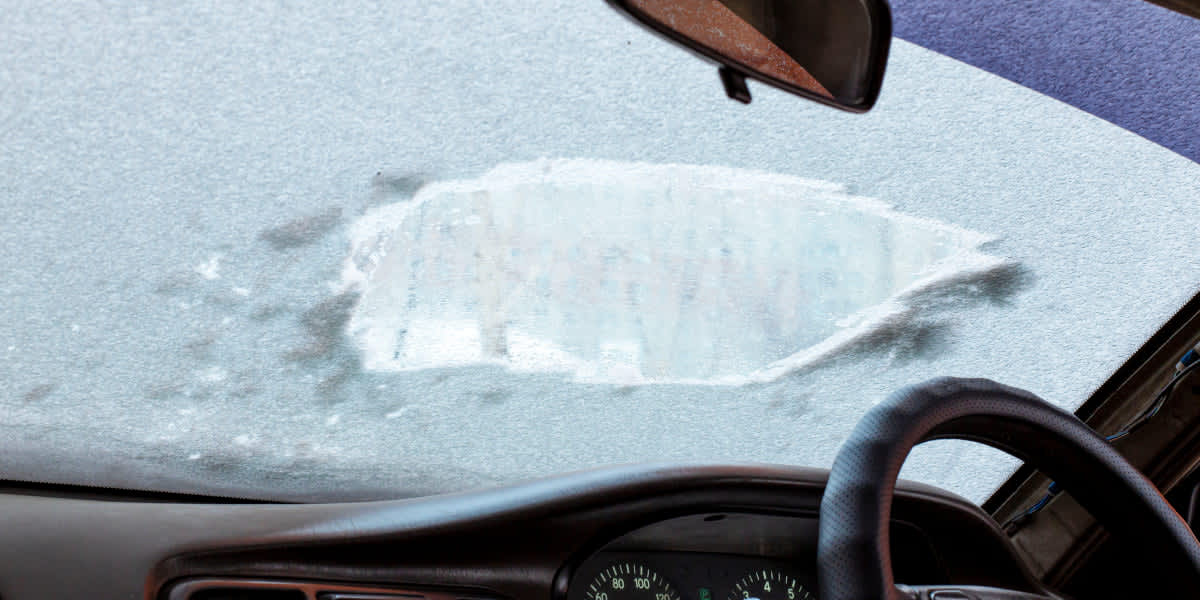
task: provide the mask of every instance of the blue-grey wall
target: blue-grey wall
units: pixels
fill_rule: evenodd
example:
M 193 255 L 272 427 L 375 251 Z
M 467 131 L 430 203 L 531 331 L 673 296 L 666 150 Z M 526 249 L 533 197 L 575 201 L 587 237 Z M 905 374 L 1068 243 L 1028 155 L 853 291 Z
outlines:
M 986 70 L 1080 108 L 1141 135 L 1191 159 L 1200 162 L 1200 21 L 1139 0 L 893 0 L 894 35 Z M 1125 24 L 1117 29 L 1111 25 L 1114 21 Z

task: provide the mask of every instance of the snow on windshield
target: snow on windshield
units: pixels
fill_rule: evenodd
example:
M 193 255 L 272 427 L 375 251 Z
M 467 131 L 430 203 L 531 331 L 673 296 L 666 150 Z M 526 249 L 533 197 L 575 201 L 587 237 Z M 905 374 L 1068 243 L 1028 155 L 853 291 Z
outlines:
M 826 357 L 920 309 L 904 302 L 926 289 L 995 272 L 1006 264 L 975 250 L 991 237 L 938 222 L 899 214 L 876 200 L 847 194 L 839 185 L 728 168 L 579 161 L 538 161 L 498 167 L 478 179 L 430 185 L 411 200 L 373 210 L 352 226 L 352 246 L 343 280 L 347 288 L 362 292 L 347 329 L 360 348 L 365 369 L 395 371 L 496 363 L 517 371 L 570 373 L 577 381 L 620 384 L 683 383 L 738 385 L 772 380 Z
M 158 4 L 13 2 L 0 15 L 0 167 L 6 226 L 0 228 L 0 450 L 0 477 L 303 500 L 382 498 L 463 490 L 602 465 L 640 461 L 764 462 L 827 467 L 858 416 L 893 390 L 939 375 L 988 377 L 1032 392 L 1073 409 L 1194 292 L 1200 263 L 1189 253 L 1200 225 L 1200 165 L 1042 94 L 896 39 L 880 101 L 868 115 L 848 115 L 757 86 L 750 106 L 728 101 L 712 66 L 633 26 L 599 0 L 572 4 L 463 0 L 437 3 Z M 1016 463 L 968 443 L 938 442 L 918 448 L 903 474 L 983 501 Z

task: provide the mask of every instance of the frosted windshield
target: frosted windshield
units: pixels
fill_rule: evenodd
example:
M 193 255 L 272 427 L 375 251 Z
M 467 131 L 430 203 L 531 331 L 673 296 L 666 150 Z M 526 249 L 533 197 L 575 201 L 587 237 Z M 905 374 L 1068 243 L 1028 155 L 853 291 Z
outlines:
M 869 115 L 845 114 L 757 86 L 748 107 L 726 100 L 711 66 L 643 32 L 599 1 L 579 3 L 569 31 L 556 26 L 557 8 L 528 3 L 306 4 L 285 9 L 225 6 L 29 6 L 1 16 L 0 121 L 4 207 L 0 324 L 0 477 L 299 500 L 381 498 L 455 491 L 609 464 L 654 460 L 829 465 L 841 440 L 866 408 L 901 386 L 941 375 L 992 377 L 1073 409 L 1193 293 L 1200 264 L 1179 258 L 1200 225 L 1200 166 L 1128 131 L 1029 89 L 902 40 L 895 39 L 883 96 Z M 920 449 L 904 473 L 982 501 L 1016 464 L 972 445 L 939 443 Z

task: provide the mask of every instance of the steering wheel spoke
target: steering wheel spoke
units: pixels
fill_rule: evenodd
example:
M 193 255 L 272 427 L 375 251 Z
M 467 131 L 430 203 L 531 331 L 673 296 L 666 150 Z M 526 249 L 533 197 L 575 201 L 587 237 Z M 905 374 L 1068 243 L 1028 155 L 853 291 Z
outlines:
M 1058 598 L 1050 595 L 1017 591 L 999 588 L 979 586 L 949 586 L 945 585 L 923 586 L 916 586 L 896 585 L 896 589 L 904 600 L 1058 600 Z

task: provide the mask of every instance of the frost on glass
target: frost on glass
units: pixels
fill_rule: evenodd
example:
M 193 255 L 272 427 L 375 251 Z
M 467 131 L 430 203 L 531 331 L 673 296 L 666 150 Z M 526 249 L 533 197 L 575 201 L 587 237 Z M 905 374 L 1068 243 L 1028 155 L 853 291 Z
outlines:
M 353 247 L 344 272 L 344 285 L 362 292 L 348 327 L 368 370 L 395 371 L 492 363 L 520 371 L 564 372 L 584 381 L 623 383 L 692 382 L 736 384 L 770 379 L 831 353 L 905 309 L 904 296 L 962 273 L 995 267 L 1000 262 L 975 250 L 989 237 L 950 225 L 900 214 L 879 201 L 852 195 L 836 184 L 726 168 L 577 161 L 541 161 L 500 167 L 477 179 L 427 185 L 409 202 L 379 208 L 360 219 L 353 228 Z

